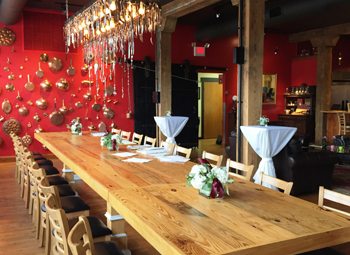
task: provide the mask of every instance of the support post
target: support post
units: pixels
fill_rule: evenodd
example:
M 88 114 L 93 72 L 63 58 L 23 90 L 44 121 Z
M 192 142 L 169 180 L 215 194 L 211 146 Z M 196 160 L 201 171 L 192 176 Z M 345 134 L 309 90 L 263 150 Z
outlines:
M 165 115 L 167 111 L 171 111 L 172 101 L 172 92 L 171 69 L 171 64 L 172 60 L 171 55 L 171 44 L 172 34 L 175 30 L 177 19 L 175 18 L 167 17 L 163 19 L 162 27 L 157 30 L 156 47 L 156 91 L 160 92 L 160 102 L 157 106 L 156 111 L 157 116 Z M 161 133 L 158 127 L 157 130 L 157 136 L 158 144 L 160 144 L 161 137 Z
M 243 70 L 242 103 L 238 105 L 242 108 L 242 125 L 255 125 L 261 115 L 262 107 L 262 85 L 263 63 L 264 26 L 264 14 L 265 0 L 247 0 L 244 2 L 243 15 L 243 45 L 245 49 L 245 63 L 243 66 Z M 246 164 L 252 164 L 257 168 L 259 159 L 257 155 L 248 144 L 247 140 L 244 138 L 242 145 L 243 162 Z
M 331 104 L 331 97 L 332 93 L 331 89 L 332 79 L 332 49 L 336 44 L 338 42 L 339 36 L 333 36 L 331 37 L 320 37 L 311 39 L 312 45 L 318 49 L 317 60 L 317 79 L 316 98 L 315 121 L 315 144 L 321 144 L 322 137 L 325 135 L 324 128 L 325 123 L 323 117 L 323 113 L 320 111 L 326 110 L 330 110 Z

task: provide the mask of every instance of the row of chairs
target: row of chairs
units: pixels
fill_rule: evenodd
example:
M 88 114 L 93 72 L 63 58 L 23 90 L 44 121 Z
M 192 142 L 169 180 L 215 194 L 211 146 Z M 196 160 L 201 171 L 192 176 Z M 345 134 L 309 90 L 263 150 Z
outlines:
M 123 254 L 115 243 L 110 241 L 112 231 L 106 227 L 102 221 L 95 217 L 89 216 L 89 206 L 79 197 L 77 193 L 60 174 L 51 161 L 39 154 L 32 154 L 23 144 L 21 138 L 11 133 L 16 156 L 16 168 L 15 173 L 17 181 L 21 188 L 21 195 L 25 201 L 25 205 L 31 215 L 36 231 L 36 237 L 39 241 L 40 247 L 45 246 L 45 254 L 83 255 L 88 254 Z M 83 239 L 75 237 L 78 236 L 84 237 Z M 74 227 L 76 223 L 78 227 Z

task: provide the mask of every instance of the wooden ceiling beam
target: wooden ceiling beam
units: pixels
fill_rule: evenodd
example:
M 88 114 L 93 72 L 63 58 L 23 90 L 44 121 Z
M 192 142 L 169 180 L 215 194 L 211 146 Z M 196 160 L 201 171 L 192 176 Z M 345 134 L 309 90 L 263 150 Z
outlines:
M 289 41 L 292 43 L 296 43 L 306 41 L 319 37 L 327 37 L 332 36 L 330 37 L 348 34 L 350 34 L 350 23 L 346 23 L 342 24 L 325 27 L 323 28 L 310 30 L 298 33 L 292 34 L 289 37 Z
M 174 0 L 163 6 L 162 7 L 162 15 L 163 17 L 167 17 L 178 18 L 194 12 L 201 9 L 214 4 L 221 1 L 222 0 Z

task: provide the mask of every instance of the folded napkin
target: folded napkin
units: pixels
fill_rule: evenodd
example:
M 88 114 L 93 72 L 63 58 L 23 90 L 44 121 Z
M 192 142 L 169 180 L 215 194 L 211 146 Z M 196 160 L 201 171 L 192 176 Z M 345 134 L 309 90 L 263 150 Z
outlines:
M 146 148 L 141 150 L 137 150 L 137 152 L 143 154 L 151 156 L 159 157 L 161 156 L 165 156 L 167 154 L 167 150 L 163 147 L 149 147 L 151 148 Z
M 123 162 L 127 162 L 138 163 L 146 163 L 152 160 L 153 159 L 148 159 L 140 158 L 132 157 L 134 158 L 130 158 L 123 160 Z
M 125 152 L 120 152 L 116 153 L 112 154 L 112 155 L 120 157 L 129 157 L 137 155 L 135 154 L 137 153 Z
M 190 160 L 190 159 L 177 155 L 171 155 L 167 156 L 157 157 L 161 162 L 173 162 L 184 163 Z
M 93 132 L 92 131 L 91 136 L 98 137 L 102 137 L 106 135 L 106 133 L 104 132 Z
M 126 145 L 130 145 L 135 144 L 135 143 L 128 140 L 122 140 L 121 144 Z
M 151 147 L 151 145 L 129 145 L 127 148 L 131 150 L 140 150 L 145 149 Z

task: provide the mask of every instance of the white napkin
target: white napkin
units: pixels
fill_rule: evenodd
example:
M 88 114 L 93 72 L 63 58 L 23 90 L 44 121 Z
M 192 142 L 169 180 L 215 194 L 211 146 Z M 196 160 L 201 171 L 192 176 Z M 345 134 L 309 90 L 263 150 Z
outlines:
M 139 150 L 151 147 L 151 145 L 130 145 L 126 147 L 129 149 L 132 150 Z
M 96 137 L 102 137 L 106 135 L 106 133 L 104 132 L 93 132 L 92 131 L 91 136 Z
M 129 145 L 134 144 L 134 143 L 128 140 L 122 140 L 121 144 L 125 145 Z
M 137 153 L 125 152 L 118 152 L 120 153 L 116 153 L 112 154 L 112 155 L 120 157 L 129 157 L 137 155 L 135 154 Z
M 168 155 L 170 156 L 166 156 L 158 157 L 158 159 L 162 162 L 175 162 L 184 163 L 190 160 L 190 159 L 177 155 Z
M 141 150 L 137 150 L 138 153 L 144 154 L 157 157 L 163 156 L 167 154 L 167 152 L 166 148 L 162 147 L 150 147 L 152 148 L 148 148 Z
M 123 162 L 127 162 L 138 163 L 146 163 L 152 160 L 152 159 L 136 158 L 135 156 L 134 158 L 130 158 L 123 160 Z

